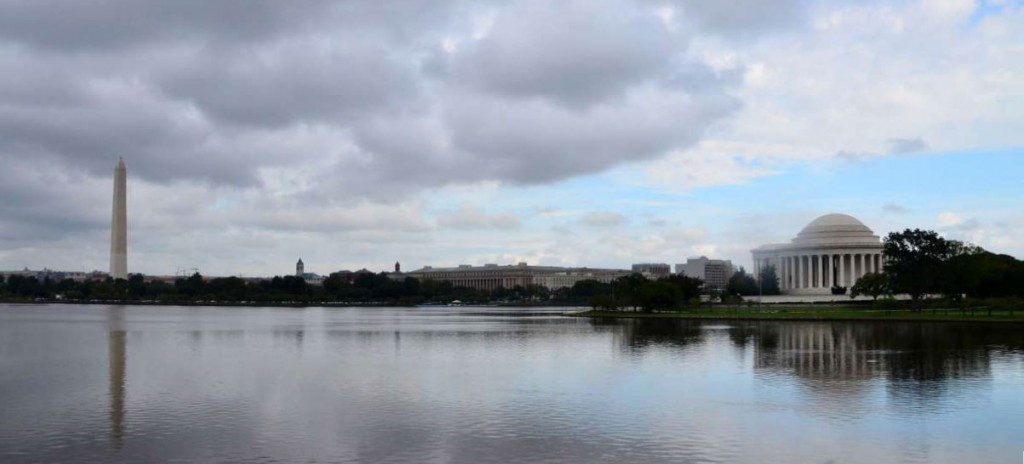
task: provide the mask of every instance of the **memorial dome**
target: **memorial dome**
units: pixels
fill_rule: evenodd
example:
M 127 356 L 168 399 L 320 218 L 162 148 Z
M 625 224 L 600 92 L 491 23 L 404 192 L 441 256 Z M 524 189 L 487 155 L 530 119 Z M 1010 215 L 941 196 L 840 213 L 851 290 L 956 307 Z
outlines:
M 845 214 L 828 214 L 817 218 L 804 227 L 793 241 L 794 244 L 813 244 L 842 243 L 847 244 L 868 243 L 878 245 L 879 237 L 874 235 L 873 231 L 856 218 Z
M 852 287 L 860 277 L 868 273 L 883 272 L 884 263 L 881 240 L 873 231 L 856 218 L 845 214 L 827 214 L 810 221 L 790 243 L 768 244 L 751 250 L 754 263 L 755 278 L 760 278 L 760 270 L 774 265 L 782 294 L 789 295 L 832 295 L 833 287 Z

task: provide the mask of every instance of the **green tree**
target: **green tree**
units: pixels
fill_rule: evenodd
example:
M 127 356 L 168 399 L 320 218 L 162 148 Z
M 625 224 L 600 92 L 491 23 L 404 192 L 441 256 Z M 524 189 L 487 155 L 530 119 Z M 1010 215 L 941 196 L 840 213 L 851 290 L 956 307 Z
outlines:
M 672 275 L 674 276 L 664 277 L 658 280 L 661 281 L 665 281 L 677 287 L 681 293 L 681 297 L 685 303 L 697 298 L 700 298 L 704 285 L 704 281 L 700 279 L 683 275 Z
M 761 294 L 766 295 L 777 295 L 781 294 L 778 275 L 774 265 L 767 265 L 761 269 L 759 274 L 760 282 L 759 282 Z
M 742 266 L 738 271 L 731 276 L 726 287 L 726 293 L 729 295 L 739 295 L 743 296 L 758 295 L 758 285 L 753 277 L 747 273 Z
M 629 306 L 636 310 L 640 305 L 640 291 L 644 284 L 650 281 L 639 273 L 634 273 L 627 276 L 620 277 L 613 282 L 613 291 L 616 297 L 619 301 L 623 302 L 625 306 Z
M 128 298 L 137 300 L 143 298 L 146 294 L 146 287 L 143 276 L 144 275 L 136 273 L 134 274 L 130 274 L 128 278 Z
M 951 301 L 961 305 L 963 301 L 963 296 L 969 293 L 979 285 L 981 281 L 993 277 L 986 275 L 984 256 L 986 252 L 979 247 L 956 241 L 948 241 L 949 249 L 948 255 L 940 267 L 938 279 L 938 290 Z
M 880 273 L 868 273 L 859 278 L 850 290 L 850 295 L 851 299 L 861 295 L 866 295 L 871 296 L 875 301 L 879 296 L 891 294 L 889 278 L 885 275 Z
M 603 309 L 609 311 L 618 311 L 618 305 L 614 297 L 609 294 L 603 294 L 601 295 L 596 295 L 592 296 L 587 300 L 587 304 L 595 310 Z
M 641 287 L 639 293 L 639 299 L 640 305 L 645 312 L 662 311 L 677 309 L 685 303 L 683 292 L 680 287 L 668 279 L 661 279 L 652 282 L 650 281 L 644 283 Z
M 885 272 L 889 277 L 894 292 L 908 294 L 911 298 L 911 306 L 915 311 L 920 309 L 920 300 L 927 293 L 937 292 L 944 261 L 949 258 L 952 251 L 951 243 L 932 231 L 913 230 L 907 229 L 902 232 L 892 232 L 883 241 L 883 252 L 886 258 Z

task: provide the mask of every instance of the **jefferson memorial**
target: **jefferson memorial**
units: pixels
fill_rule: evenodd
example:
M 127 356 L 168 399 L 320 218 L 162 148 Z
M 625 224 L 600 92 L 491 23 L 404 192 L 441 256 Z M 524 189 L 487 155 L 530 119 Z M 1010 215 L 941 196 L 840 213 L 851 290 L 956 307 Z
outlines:
M 775 267 L 782 293 L 789 295 L 817 295 L 830 294 L 832 286 L 852 287 L 858 278 L 867 273 L 882 272 L 883 263 L 881 239 L 870 229 L 854 217 L 843 214 L 828 214 L 811 221 L 790 243 L 764 245 L 752 250 L 755 278 L 759 278 L 761 270 L 770 265 Z

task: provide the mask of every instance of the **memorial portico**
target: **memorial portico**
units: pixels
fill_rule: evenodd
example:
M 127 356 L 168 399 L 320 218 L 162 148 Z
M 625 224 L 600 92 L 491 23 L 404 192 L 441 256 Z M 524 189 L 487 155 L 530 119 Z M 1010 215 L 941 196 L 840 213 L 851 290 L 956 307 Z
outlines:
M 775 266 L 781 290 L 784 294 L 797 295 L 830 294 L 832 286 L 850 287 L 862 276 L 868 273 L 881 273 L 883 268 L 882 244 L 879 237 L 857 219 L 845 214 L 829 214 L 816 219 L 806 226 L 790 243 L 765 245 L 752 250 L 755 278 L 759 279 L 761 270 L 768 266 Z

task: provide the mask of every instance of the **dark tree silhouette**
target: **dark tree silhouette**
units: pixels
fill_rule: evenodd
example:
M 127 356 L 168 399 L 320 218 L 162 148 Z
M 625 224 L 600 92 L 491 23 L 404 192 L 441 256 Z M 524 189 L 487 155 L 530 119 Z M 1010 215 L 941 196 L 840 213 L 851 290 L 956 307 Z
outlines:
M 726 287 L 726 294 L 731 295 L 751 296 L 759 293 L 758 285 L 753 277 L 746 273 L 745 269 L 742 266 L 729 280 Z
M 855 298 L 860 295 L 867 295 L 877 300 L 879 296 L 891 294 L 889 277 L 884 274 L 878 273 L 868 273 L 859 278 L 850 290 L 850 297 Z
M 764 295 L 779 295 L 781 291 L 779 283 L 779 279 L 774 265 L 767 265 L 760 270 L 759 276 L 760 280 L 759 284 L 761 293 Z
M 933 231 L 913 230 L 908 229 L 902 232 L 892 232 L 883 241 L 883 252 L 886 258 L 885 272 L 889 277 L 893 290 L 897 293 L 910 294 L 912 310 L 920 310 L 919 303 L 923 295 L 937 291 L 944 261 L 950 257 L 952 249 L 951 243 Z

